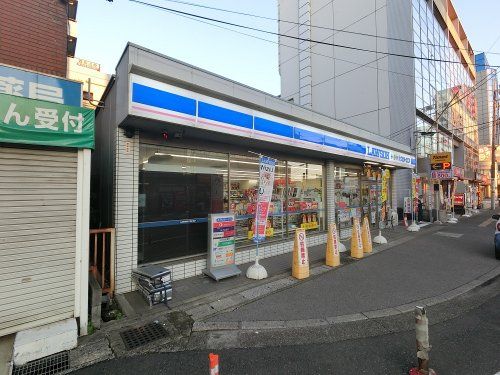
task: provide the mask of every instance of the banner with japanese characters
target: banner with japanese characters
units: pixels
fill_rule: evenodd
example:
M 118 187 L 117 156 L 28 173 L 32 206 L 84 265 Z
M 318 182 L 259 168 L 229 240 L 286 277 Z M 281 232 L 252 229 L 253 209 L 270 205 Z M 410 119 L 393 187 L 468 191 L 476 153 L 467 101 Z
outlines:
M 259 166 L 259 183 L 257 199 L 257 204 L 255 221 L 257 229 L 254 234 L 254 241 L 259 242 L 265 239 L 267 221 L 274 183 L 274 179 L 276 160 L 261 155 Z
M 0 94 L 0 142 L 12 143 L 81 148 L 94 149 L 94 129 L 95 117 L 94 110 L 80 107 L 66 105 L 45 101 L 24 98 L 12 95 Z
M 387 201 L 388 199 L 388 187 L 390 176 L 390 171 L 389 169 L 385 169 L 382 174 L 382 178 L 381 195 L 381 202 L 383 203 Z

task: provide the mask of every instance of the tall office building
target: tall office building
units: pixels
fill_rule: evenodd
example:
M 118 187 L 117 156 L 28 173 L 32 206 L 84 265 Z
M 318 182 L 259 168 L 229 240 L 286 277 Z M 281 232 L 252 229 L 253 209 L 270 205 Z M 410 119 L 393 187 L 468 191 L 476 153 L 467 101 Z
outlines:
M 473 183 L 478 162 L 476 102 L 474 88 L 476 77 L 473 50 L 451 0 L 358 0 L 355 6 L 350 0 L 279 0 L 279 21 L 280 40 L 279 57 L 282 94 L 283 98 L 324 113 L 368 131 L 411 146 L 418 156 L 419 189 L 427 208 L 434 207 L 434 198 L 428 154 L 451 150 L 457 178 Z M 410 187 L 409 171 L 397 171 L 395 175 L 394 185 L 397 205 L 401 207 Z M 443 182 L 446 196 L 448 186 Z
M 490 185 L 491 173 L 491 146 L 493 131 L 493 123 L 495 118 L 498 118 L 498 106 L 496 116 L 494 116 L 494 104 L 495 92 L 498 88 L 497 72 L 494 69 L 488 68 L 489 64 L 485 53 L 480 53 L 475 56 L 477 68 L 477 80 L 478 84 L 477 93 L 478 119 L 479 162 L 479 172 L 484 182 L 483 195 L 491 198 L 491 189 Z M 499 133 L 497 127 L 496 132 L 496 138 L 495 142 L 498 146 L 499 140 Z

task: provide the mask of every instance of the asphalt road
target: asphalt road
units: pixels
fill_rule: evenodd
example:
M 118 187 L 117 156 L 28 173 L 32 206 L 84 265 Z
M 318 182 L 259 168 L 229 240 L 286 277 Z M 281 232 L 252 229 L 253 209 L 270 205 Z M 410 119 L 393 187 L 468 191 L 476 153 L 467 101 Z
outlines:
M 474 217 L 461 219 L 459 223 L 440 226 L 439 233 L 425 228 L 412 240 L 332 272 L 327 272 L 319 277 L 273 294 L 210 319 L 216 321 L 289 320 L 323 318 L 388 308 L 439 295 L 459 287 L 490 271 L 500 264 L 494 257 L 493 243 L 494 221 L 485 226 L 480 226 L 489 216 L 488 212 Z
M 415 335 L 413 330 L 382 336 L 324 344 L 224 350 L 216 352 L 220 355 L 220 374 L 226 374 L 396 374 L 407 374 L 409 369 L 416 364 L 415 349 Z M 471 374 L 492 375 L 500 371 L 500 295 L 496 294 L 477 308 L 458 317 L 432 326 L 432 316 L 430 316 L 431 365 L 439 374 Z M 204 351 L 151 354 L 103 362 L 76 372 L 77 375 L 100 374 L 208 374 L 208 352 Z

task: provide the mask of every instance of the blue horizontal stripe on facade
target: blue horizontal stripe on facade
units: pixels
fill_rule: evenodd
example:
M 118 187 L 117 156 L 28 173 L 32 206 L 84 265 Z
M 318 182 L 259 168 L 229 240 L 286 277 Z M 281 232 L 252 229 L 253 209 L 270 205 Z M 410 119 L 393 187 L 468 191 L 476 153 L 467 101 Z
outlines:
M 306 130 L 299 128 L 294 128 L 294 138 L 300 140 L 309 142 L 317 144 L 323 145 L 324 141 L 324 136 L 320 134 L 307 130 Z
M 273 134 L 289 138 L 293 138 L 293 127 L 288 125 L 282 124 L 274 121 L 268 120 L 258 117 L 254 117 L 254 129 L 256 130 Z
M 198 102 L 198 117 L 245 128 L 258 130 L 267 133 L 307 142 L 333 147 L 349 151 L 357 154 L 366 155 L 367 149 L 363 144 L 343 140 L 338 138 L 291 126 L 268 120 L 258 117 L 193 99 L 188 97 L 153 88 L 134 82 L 132 88 L 132 101 L 138 103 L 152 106 L 169 110 L 194 116 L 196 115 L 196 106 Z M 417 163 L 413 157 L 410 164 L 414 166 Z
M 351 142 L 347 142 L 347 150 L 353 152 L 361 154 L 366 155 L 366 147 L 360 144 L 355 143 Z
M 211 104 L 200 101 L 198 103 L 198 116 L 207 119 L 230 124 L 245 128 L 252 129 L 253 127 L 253 116 Z
M 326 136 L 324 138 L 324 144 L 327 146 L 338 148 L 340 149 L 347 150 L 348 146 L 348 142 L 345 140 L 339 139 L 334 137 Z
M 161 221 L 147 222 L 139 223 L 138 226 L 139 229 L 154 228 L 167 227 L 172 226 L 192 224 L 204 223 L 208 222 L 208 218 L 195 218 L 193 219 L 187 219 L 173 220 Z
M 132 101 L 134 102 L 152 106 L 169 110 L 194 116 L 196 113 L 196 100 L 183 96 L 171 93 L 146 86 L 137 83 L 133 83 L 132 92 Z

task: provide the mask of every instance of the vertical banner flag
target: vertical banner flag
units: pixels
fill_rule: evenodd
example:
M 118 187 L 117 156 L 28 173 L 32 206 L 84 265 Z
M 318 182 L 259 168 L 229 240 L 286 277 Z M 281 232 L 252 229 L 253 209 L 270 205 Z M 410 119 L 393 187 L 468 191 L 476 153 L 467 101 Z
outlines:
M 259 169 L 259 183 L 257 199 L 257 204 L 255 222 L 256 229 L 253 237 L 254 242 L 259 242 L 265 240 L 266 225 L 267 221 L 274 183 L 274 179 L 276 160 L 265 156 L 260 156 Z
M 412 175 L 412 195 L 413 199 L 417 198 L 417 186 L 416 188 L 417 182 L 417 177 L 414 175 Z
M 390 171 L 389 169 L 385 169 L 383 172 L 382 177 L 381 197 L 382 204 L 383 203 L 387 201 L 388 193 L 388 185 L 390 177 Z

